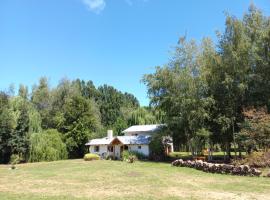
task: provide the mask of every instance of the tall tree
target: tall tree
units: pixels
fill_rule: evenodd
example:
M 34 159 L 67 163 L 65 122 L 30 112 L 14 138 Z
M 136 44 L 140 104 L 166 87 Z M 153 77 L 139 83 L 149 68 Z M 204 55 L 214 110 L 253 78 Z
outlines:
M 9 99 L 8 95 L 2 92 L 0 92 L 0 163 L 7 163 L 9 160 L 12 152 L 9 143 L 10 139 L 12 136 L 12 134 L 16 125 L 16 123 L 14 117 L 11 113 L 12 113 L 10 107 L 9 103 Z
M 20 106 L 19 111 L 19 115 L 16 123 L 16 127 L 14 131 L 12 133 L 11 137 L 9 141 L 9 145 L 13 154 L 17 154 L 19 155 L 21 159 L 27 160 L 27 154 L 29 150 L 29 140 L 30 136 L 29 131 L 29 118 L 28 107 L 27 102 L 23 102 Z
M 170 63 L 162 68 L 157 66 L 155 74 L 145 75 L 143 79 L 148 88 L 148 93 L 151 100 L 151 104 L 161 110 L 165 113 L 165 121 L 167 124 L 173 135 L 174 141 L 178 147 L 180 143 L 189 143 L 191 148 L 191 143 L 209 118 L 209 109 L 213 103 L 212 99 L 206 95 L 205 90 L 206 85 L 201 76 L 200 58 L 201 54 L 198 47 L 194 41 L 186 42 L 185 38 L 180 38 L 178 46 L 176 48 Z
M 40 114 L 42 121 L 42 128 L 46 129 L 51 127 L 51 118 L 50 114 L 51 108 L 51 96 L 48 82 L 47 78 L 43 77 L 39 80 L 39 85 L 33 87 L 32 95 L 31 99 L 32 103 L 36 106 L 36 108 Z
M 18 94 L 19 96 L 25 99 L 27 99 L 29 95 L 28 92 L 28 87 L 21 84 L 20 83 Z
M 74 96 L 68 100 L 64 106 L 64 120 L 61 125 L 59 129 L 64 135 L 65 142 L 67 146 L 68 153 L 70 158 L 82 157 L 85 152 L 85 144 L 88 140 L 88 139 L 93 137 L 94 133 L 97 132 L 100 126 L 100 121 L 99 117 L 98 112 L 95 108 L 95 104 L 93 101 L 84 99 L 82 96 Z

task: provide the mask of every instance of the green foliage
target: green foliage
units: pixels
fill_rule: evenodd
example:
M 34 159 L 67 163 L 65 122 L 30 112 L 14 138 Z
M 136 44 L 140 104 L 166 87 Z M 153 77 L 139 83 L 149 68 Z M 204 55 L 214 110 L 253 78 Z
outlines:
M 16 126 L 16 121 L 9 104 L 9 99 L 8 95 L 2 92 L 0 92 L 0 162 L 3 163 L 7 163 L 9 160 L 12 153 L 12 151 L 11 147 L 9 143 L 13 133 Z
M 28 93 L 28 87 L 21 84 L 20 84 L 19 88 L 18 95 L 19 96 L 24 99 L 26 99 L 24 100 L 28 99 L 29 94 Z
M 131 94 L 120 92 L 111 86 L 105 85 L 96 88 L 92 81 L 86 81 L 78 79 L 71 81 L 65 78 L 54 88 L 50 88 L 47 78 L 42 77 L 37 85 L 30 92 L 26 86 L 20 85 L 18 96 L 14 96 L 14 86 L 11 85 L 8 93 L 0 92 L 0 162 L 8 162 L 12 154 L 18 154 L 26 160 L 29 156 L 29 137 L 40 137 L 44 139 L 41 132 L 48 129 L 57 129 L 66 146 L 70 158 L 82 157 L 85 152 L 85 143 L 91 138 L 104 136 L 106 129 L 113 129 L 115 133 L 119 135 L 121 131 L 131 125 L 144 124 L 166 123 L 168 125 L 166 133 L 172 135 L 176 148 L 183 147 L 197 155 L 205 146 L 212 147 L 217 144 L 230 156 L 231 148 L 249 151 L 259 148 L 269 149 L 269 120 L 259 121 L 247 119 L 243 113 L 243 108 L 254 107 L 266 107 L 268 112 L 270 108 L 270 19 L 252 4 L 242 18 L 226 15 L 225 30 L 218 34 L 218 41 L 216 45 L 208 38 L 204 38 L 201 43 L 197 43 L 193 40 L 187 42 L 186 37 L 180 38 L 168 63 L 163 67 L 156 67 L 156 72 L 144 76 L 143 80 L 147 87 L 152 107 L 140 107 L 137 99 Z M 152 143 L 153 153 L 156 157 L 163 155 L 162 137 Z M 36 149 L 32 143 L 31 149 Z
M 127 162 L 130 163 L 134 163 L 137 159 L 138 161 L 137 152 L 134 152 L 125 150 L 124 152 L 123 150 L 121 157 L 122 155 L 122 160 Z
M 19 164 L 21 161 L 21 159 L 19 155 L 17 154 L 12 154 L 10 158 L 10 164 L 13 165 Z
M 149 149 L 151 150 L 150 155 L 150 159 L 155 160 L 163 160 L 165 157 L 165 149 L 164 145 L 162 141 L 162 135 L 158 134 L 154 136 L 153 136 L 149 145 Z
M 168 64 L 163 67 L 157 67 L 155 72 L 144 76 L 143 80 L 147 87 L 151 102 L 154 107 L 162 111 L 165 115 L 165 121 L 177 146 L 181 144 L 188 144 L 190 150 L 207 143 L 210 147 L 215 144 L 220 144 L 230 157 L 231 144 L 236 150 L 237 144 L 236 133 L 240 132 L 241 126 L 239 126 L 243 121 L 244 117 L 242 112 L 243 108 L 251 106 L 266 106 L 270 108 L 269 104 L 270 94 L 269 90 L 270 76 L 270 70 L 269 66 L 270 60 L 270 36 L 269 31 L 270 25 L 270 21 L 268 17 L 264 16 L 262 12 L 252 4 L 241 20 L 231 15 L 226 15 L 225 32 L 217 34 L 219 39 L 216 48 L 209 38 L 205 38 L 199 45 L 194 41 L 187 42 L 185 37 L 180 38 L 178 43 Z M 209 139 L 203 139 L 200 134 L 202 131 L 209 134 Z M 266 142 L 269 139 L 262 139 Z
M 51 129 L 38 133 L 33 133 L 30 138 L 30 156 L 29 161 L 32 162 L 47 161 L 51 161 L 65 159 L 67 158 L 67 153 L 66 146 L 63 142 L 61 138 L 61 134 L 56 130 Z
M 144 160 L 149 159 L 147 158 L 149 157 L 144 154 L 140 152 L 136 151 L 131 151 L 132 154 L 135 155 L 138 160 Z
M 11 169 L 14 169 L 12 170 L 16 169 L 16 165 L 20 163 L 21 161 L 21 159 L 19 155 L 17 154 L 12 154 L 10 158 L 10 161 L 9 161 L 11 165 Z
M 150 108 L 145 107 L 141 107 L 139 108 L 138 108 L 132 112 L 131 111 L 131 116 L 129 118 L 128 122 L 130 126 L 133 125 L 139 125 L 152 124 L 156 124 L 161 123 L 157 118 L 154 113 Z
M 85 99 L 80 96 L 75 96 L 69 99 L 68 99 L 66 103 L 63 108 L 64 114 L 64 120 L 60 130 L 64 135 L 65 143 L 67 144 L 67 148 L 69 153 L 69 157 L 73 158 L 76 157 L 83 156 L 85 152 L 85 144 L 91 136 L 92 133 L 98 130 L 99 126 L 99 120 L 97 116 L 94 111 L 94 103 L 90 100 Z
M 13 132 L 9 141 L 9 144 L 11 148 L 12 152 L 12 154 L 16 154 L 20 155 L 21 159 L 26 160 L 27 154 L 29 150 L 29 111 L 28 104 L 26 100 L 20 97 L 12 99 L 12 107 L 15 115 L 17 115 L 16 120 L 16 126 L 14 131 Z
M 89 153 L 84 155 L 84 160 L 86 161 L 99 160 L 100 160 L 100 156 L 96 154 L 93 154 Z
M 78 79 L 71 81 L 63 78 L 55 88 L 50 88 L 48 78 L 42 77 L 37 85 L 34 85 L 30 95 L 26 86 L 20 85 L 17 97 L 15 95 L 14 86 L 10 87 L 9 93 L 1 93 L 0 98 L 0 156 L 0 163 L 4 162 L 8 162 L 12 153 L 19 154 L 25 160 L 29 159 L 29 137 L 34 133 L 40 133 L 44 130 L 51 129 L 56 129 L 62 134 L 60 134 L 67 148 L 69 157 L 72 158 L 79 158 L 83 156 L 86 150 L 85 144 L 90 138 L 103 137 L 106 133 L 107 128 L 113 129 L 116 134 L 121 134 L 121 131 L 127 128 L 129 118 L 132 112 L 139 107 L 138 100 L 132 95 L 127 93 L 123 93 L 110 86 L 105 85 L 96 90 L 92 82 Z
M 51 127 L 51 118 L 50 113 L 52 101 L 51 103 L 51 95 L 48 81 L 46 77 L 42 77 L 41 79 L 40 77 L 39 85 L 33 87 L 32 95 L 31 100 L 40 114 L 42 121 L 42 128 L 46 129 Z
M 210 110 L 214 103 L 213 98 L 206 96 L 205 91 L 207 90 L 207 86 L 201 74 L 202 69 L 200 63 L 201 55 L 198 49 L 204 49 L 204 46 L 198 47 L 194 41 L 188 43 L 183 39 L 181 39 L 178 46 L 175 49 L 175 53 L 170 63 L 162 68 L 157 66 L 155 74 L 146 75 L 143 79 L 147 86 L 152 105 L 164 112 L 165 116 L 165 121 L 171 131 L 176 143 L 190 143 L 190 140 L 196 136 L 196 132 L 202 128 L 206 128 L 205 126 L 210 118 Z
M 131 109 L 135 109 L 139 107 L 139 105 L 138 101 L 133 95 L 126 93 L 124 93 L 124 94 L 112 87 L 107 85 L 105 85 L 98 88 L 99 95 L 98 98 L 98 103 L 100 107 L 101 119 L 103 125 L 107 127 L 110 127 L 114 125 L 117 121 L 119 117 L 125 119 L 126 117 L 123 112 L 123 110 L 131 108 Z

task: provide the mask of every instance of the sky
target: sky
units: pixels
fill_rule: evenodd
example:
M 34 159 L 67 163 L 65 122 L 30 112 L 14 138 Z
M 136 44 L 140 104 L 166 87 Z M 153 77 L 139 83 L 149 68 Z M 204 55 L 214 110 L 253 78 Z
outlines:
M 149 0 L 0 0 L 0 90 L 6 90 L 12 83 L 17 89 L 21 82 L 29 87 L 38 82 L 40 77 L 45 76 L 49 78 L 51 88 L 55 87 L 62 78 L 77 79 L 92 80 L 96 86 L 108 84 L 123 92 L 128 92 L 134 94 L 142 105 L 148 105 L 147 89 L 141 81 L 143 75 L 154 72 L 156 66 L 161 66 L 167 63 L 170 55 L 180 36 L 187 35 L 188 40 L 192 38 L 199 41 L 204 37 L 210 37 L 216 42 L 215 31 L 224 31 L 225 11 L 240 18 L 247 10 L 251 1 L 267 15 L 270 15 L 270 0 Z

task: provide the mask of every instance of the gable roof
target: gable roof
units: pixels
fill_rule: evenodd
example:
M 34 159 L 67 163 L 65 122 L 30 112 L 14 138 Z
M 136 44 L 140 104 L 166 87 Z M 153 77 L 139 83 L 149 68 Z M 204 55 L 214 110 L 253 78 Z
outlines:
M 149 144 L 151 140 L 151 136 L 147 135 L 146 136 L 144 135 L 139 135 L 137 136 L 117 136 L 117 140 L 118 138 L 120 142 L 126 145 L 131 145 L 133 144 L 138 145 Z
M 102 138 L 94 139 L 90 140 L 88 143 L 84 144 L 88 146 L 93 145 L 106 145 L 110 144 L 113 140 L 115 138 L 110 138 L 110 139 L 107 137 Z
M 159 130 L 166 125 L 162 124 L 153 124 L 151 125 L 135 125 L 130 127 L 123 131 L 121 132 L 123 133 L 138 132 L 155 132 Z
M 85 144 L 86 146 L 97 145 L 108 145 L 112 143 L 115 139 L 118 139 L 122 144 L 129 145 L 138 145 L 149 144 L 151 140 L 151 136 L 146 135 L 140 135 L 138 136 L 118 136 L 110 139 L 106 137 L 104 138 L 90 140 L 89 142 Z

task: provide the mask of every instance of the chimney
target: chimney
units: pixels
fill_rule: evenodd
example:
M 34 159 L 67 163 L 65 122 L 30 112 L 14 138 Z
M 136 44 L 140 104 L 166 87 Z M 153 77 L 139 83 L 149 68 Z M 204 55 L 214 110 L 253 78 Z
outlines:
M 113 138 L 113 130 L 107 130 L 107 135 L 108 139 L 109 139 Z

